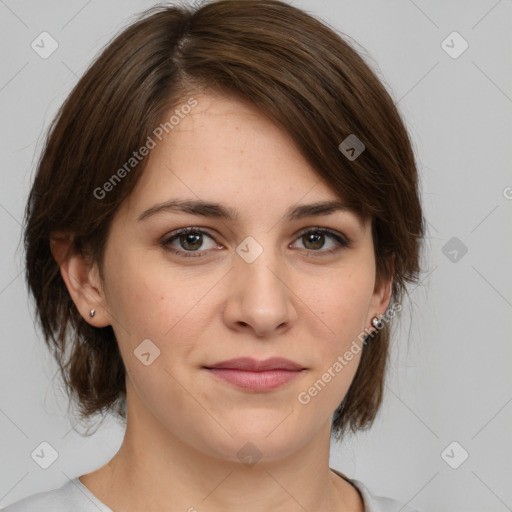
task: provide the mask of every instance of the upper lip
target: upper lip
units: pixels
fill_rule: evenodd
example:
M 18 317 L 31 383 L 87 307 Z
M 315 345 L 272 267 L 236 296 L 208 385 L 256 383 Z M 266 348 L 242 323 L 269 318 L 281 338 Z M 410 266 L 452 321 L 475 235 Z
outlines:
M 205 366 L 205 368 L 211 369 L 216 368 L 233 369 L 257 372 L 273 370 L 292 370 L 296 371 L 305 369 L 302 365 L 287 359 L 279 357 L 273 357 L 262 361 L 249 357 L 243 357 L 228 360 Z

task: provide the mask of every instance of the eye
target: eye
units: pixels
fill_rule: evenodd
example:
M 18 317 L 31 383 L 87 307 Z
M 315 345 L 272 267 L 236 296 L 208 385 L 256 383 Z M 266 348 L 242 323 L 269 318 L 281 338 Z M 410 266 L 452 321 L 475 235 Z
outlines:
M 306 245 L 305 249 L 311 252 L 318 252 L 322 254 L 332 254 L 350 246 L 350 243 L 348 239 L 339 233 L 330 230 L 325 228 L 316 227 L 314 228 L 309 228 L 300 234 L 298 240 L 305 240 Z M 325 250 L 320 250 L 325 244 L 326 237 L 331 239 L 331 247 Z
M 201 251 L 197 250 L 203 245 L 203 237 L 206 235 L 209 239 L 213 241 L 213 238 L 203 230 L 193 227 L 188 227 L 176 231 L 172 233 L 161 242 L 162 246 L 167 250 L 184 257 L 201 257 L 205 251 Z M 179 245 L 186 250 L 181 250 L 172 245 L 173 241 L 178 241 Z M 195 252 L 199 254 L 192 254 Z
M 208 249 L 212 249 L 219 246 L 215 243 L 213 237 L 203 230 L 196 227 L 188 227 L 177 230 L 171 233 L 162 240 L 161 244 L 164 249 L 184 257 L 200 257 L 204 256 Z M 305 239 L 307 246 L 303 248 L 311 253 L 319 253 L 319 255 L 332 254 L 350 246 L 350 241 L 344 236 L 338 233 L 325 228 L 316 227 L 314 228 L 309 228 L 301 233 L 297 240 Z M 214 243 L 206 250 L 200 250 L 204 243 L 204 236 L 210 239 Z M 331 239 L 331 247 L 325 250 L 320 250 L 325 244 L 325 238 Z M 174 245 L 175 241 L 179 244 L 179 248 Z

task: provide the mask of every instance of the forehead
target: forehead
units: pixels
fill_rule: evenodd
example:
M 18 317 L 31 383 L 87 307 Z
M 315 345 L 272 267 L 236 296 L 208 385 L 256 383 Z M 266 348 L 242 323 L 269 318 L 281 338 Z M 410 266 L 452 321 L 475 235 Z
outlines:
M 251 105 L 238 99 L 213 95 L 195 95 L 196 106 L 181 117 L 155 144 L 149 155 L 144 171 L 132 194 L 129 202 L 139 215 L 158 204 L 174 202 L 174 206 L 190 203 L 181 210 L 209 212 L 211 217 L 221 217 L 228 220 L 239 220 L 243 215 L 259 214 L 272 211 L 281 216 L 286 212 L 290 220 L 304 215 L 306 210 L 299 205 L 315 204 L 317 209 L 328 209 L 355 213 L 346 205 L 342 207 L 343 200 L 313 169 L 296 146 L 291 136 Z M 180 108 L 179 104 L 162 116 L 162 124 Z M 330 206 L 316 204 L 321 202 L 331 202 Z

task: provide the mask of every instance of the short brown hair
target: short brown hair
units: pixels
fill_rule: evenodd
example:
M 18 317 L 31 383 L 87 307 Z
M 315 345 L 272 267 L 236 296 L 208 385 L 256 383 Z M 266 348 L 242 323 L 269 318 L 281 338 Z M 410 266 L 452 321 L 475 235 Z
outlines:
M 396 105 L 379 79 L 351 45 L 326 24 L 295 7 L 279 0 L 216 0 L 197 6 L 157 6 L 148 10 L 109 43 L 72 90 L 49 129 L 27 205 L 25 219 L 26 277 L 36 302 L 38 316 L 46 342 L 57 360 L 69 397 L 77 401 L 82 420 L 99 412 L 113 412 L 126 420 L 125 370 L 112 327 L 94 328 L 82 318 L 68 292 L 50 248 L 50 238 L 56 233 L 72 233 L 75 249 L 91 256 L 100 268 L 112 218 L 143 173 L 146 157 L 102 198 L 96 193 L 148 138 L 166 111 L 196 91 L 217 92 L 246 100 L 288 133 L 319 176 L 364 219 L 371 219 L 377 280 L 392 278 L 392 303 L 400 303 L 408 282 L 418 281 L 420 249 L 425 227 L 419 197 L 417 169 L 410 140 Z M 358 369 L 346 395 L 333 418 L 333 432 L 340 438 L 347 428 L 354 432 L 371 426 L 381 404 L 391 328 L 389 321 L 365 344 Z M 365 145 L 363 153 L 351 160 L 338 147 L 352 133 Z

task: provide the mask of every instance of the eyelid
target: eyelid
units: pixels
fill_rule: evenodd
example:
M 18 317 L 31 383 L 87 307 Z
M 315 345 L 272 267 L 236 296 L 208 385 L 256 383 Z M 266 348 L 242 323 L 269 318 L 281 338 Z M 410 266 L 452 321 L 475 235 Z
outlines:
M 351 243 L 351 241 L 345 234 L 333 229 L 320 226 L 310 226 L 312 227 L 305 228 L 299 232 L 296 236 L 298 238 L 310 232 L 320 232 L 324 234 L 328 234 L 336 239 L 345 246 L 348 247 Z M 317 252 L 316 250 L 312 252 Z

